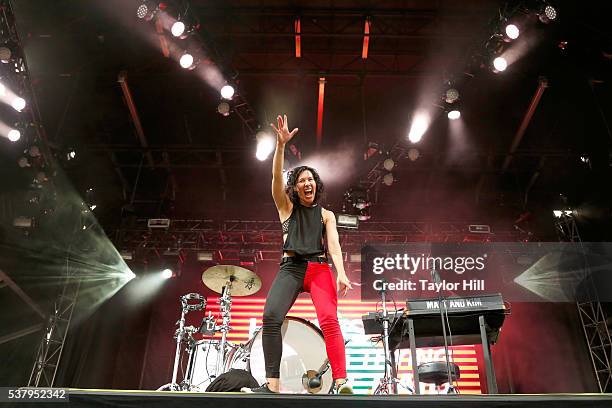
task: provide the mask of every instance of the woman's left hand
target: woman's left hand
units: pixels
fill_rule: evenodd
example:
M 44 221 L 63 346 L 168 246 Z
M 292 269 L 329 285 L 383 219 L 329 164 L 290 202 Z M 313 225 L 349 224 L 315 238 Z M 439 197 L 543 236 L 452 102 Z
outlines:
M 352 287 L 351 283 L 346 275 L 338 275 L 336 283 L 339 292 L 344 296 L 346 295 L 348 290 L 353 288 Z

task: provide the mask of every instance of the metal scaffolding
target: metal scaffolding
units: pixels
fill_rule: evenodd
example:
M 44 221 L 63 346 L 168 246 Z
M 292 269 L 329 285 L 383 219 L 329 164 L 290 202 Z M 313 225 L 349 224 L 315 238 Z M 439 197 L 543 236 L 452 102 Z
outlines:
M 71 268 L 67 263 L 65 278 L 60 292 L 55 302 L 53 311 L 50 315 L 42 338 L 37 353 L 36 357 L 28 383 L 28 387 L 53 387 L 66 338 L 79 292 L 80 284 L 80 280 L 77 275 L 77 268 Z
M 603 309 L 593 285 L 591 293 L 585 301 L 579 300 L 576 302 L 579 316 L 589 351 L 591 362 L 600 393 L 608 393 L 612 391 L 612 366 L 611 362 L 612 354 L 612 343 L 610 335 L 610 328 L 607 321 L 607 316 Z M 556 219 L 555 226 L 561 240 L 572 242 L 582 243 L 578 228 L 574 217 L 570 214 L 561 213 L 563 214 Z

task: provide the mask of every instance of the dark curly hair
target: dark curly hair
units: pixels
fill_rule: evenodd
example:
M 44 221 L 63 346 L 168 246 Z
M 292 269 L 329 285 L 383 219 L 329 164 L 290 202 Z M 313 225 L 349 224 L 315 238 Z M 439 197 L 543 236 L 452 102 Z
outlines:
M 299 166 L 288 172 L 287 181 L 286 185 L 285 190 L 293 204 L 300 204 L 298 195 L 294 188 L 297 184 L 298 178 L 301 173 L 305 171 L 310 171 L 315 181 L 316 185 L 316 191 L 314 199 L 314 203 L 318 203 L 321 198 L 324 191 L 324 184 L 321 179 L 318 173 L 314 168 L 307 166 Z

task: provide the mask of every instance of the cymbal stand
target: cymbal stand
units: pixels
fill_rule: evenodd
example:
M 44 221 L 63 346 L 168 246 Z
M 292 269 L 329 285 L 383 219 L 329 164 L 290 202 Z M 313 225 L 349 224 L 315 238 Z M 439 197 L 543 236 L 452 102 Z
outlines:
M 382 309 L 383 309 L 382 316 L 383 335 L 382 336 L 385 362 L 384 367 L 384 377 L 380 379 L 380 383 L 374 392 L 375 395 L 386 394 L 398 394 L 398 390 L 397 385 L 399 381 L 398 379 L 394 377 L 391 355 L 391 351 L 389 345 L 389 316 L 386 304 L 386 291 L 384 287 L 381 291 Z
M 224 372 L 225 354 L 227 343 L 227 334 L 230 329 L 231 313 L 231 306 L 232 302 L 231 295 L 232 280 L 230 279 L 222 290 L 222 295 L 219 299 L 220 309 L 222 316 L 222 325 L 217 327 L 216 330 L 221 332 L 221 340 L 219 344 L 219 350 L 217 356 L 215 375 L 218 376 Z

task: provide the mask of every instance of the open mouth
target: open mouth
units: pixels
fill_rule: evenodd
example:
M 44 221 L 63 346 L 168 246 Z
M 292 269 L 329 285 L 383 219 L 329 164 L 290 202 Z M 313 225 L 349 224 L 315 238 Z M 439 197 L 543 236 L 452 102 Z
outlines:
M 312 197 L 313 195 L 313 189 L 311 188 L 306 188 L 304 191 L 304 195 L 308 198 Z

